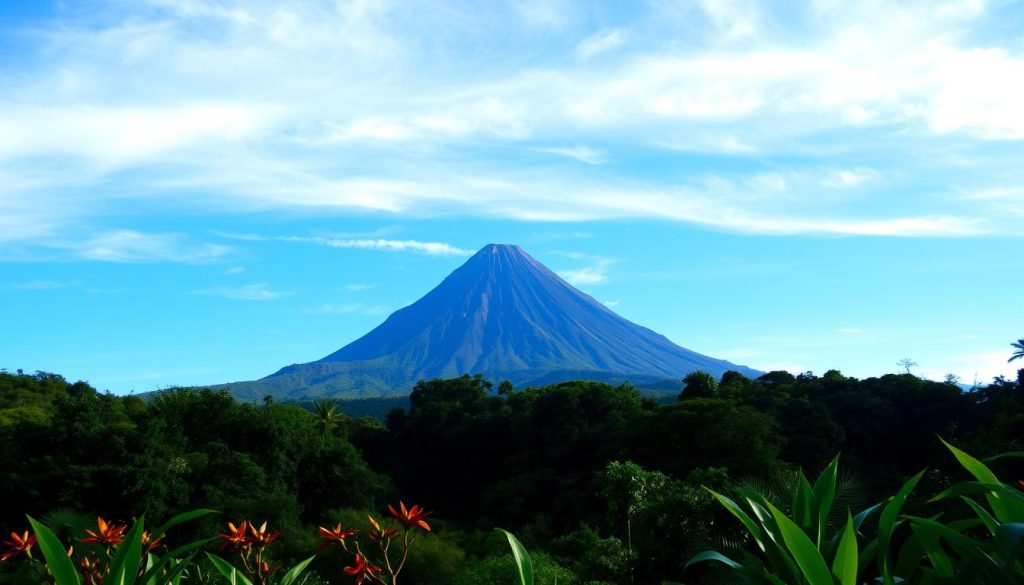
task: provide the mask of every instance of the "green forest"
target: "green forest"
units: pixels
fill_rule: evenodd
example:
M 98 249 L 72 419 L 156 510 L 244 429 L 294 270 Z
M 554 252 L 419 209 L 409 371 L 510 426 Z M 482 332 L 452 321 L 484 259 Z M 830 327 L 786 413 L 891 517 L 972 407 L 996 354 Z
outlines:
M 413 388 L 406 408 L 394 408 L 384 417 L 352 416 L 366 407 L 325 400 L 310 404 L 242 403 L 221 390 L 176 387 L 150 396 L 116 396 L 50 373 L 0 373 L 0 533 L 6 537 L 0 582 L 56 582 L 75 573 L 83 584 L 163 574 L 171 582 L 352 583 L 487 585 L 521 583 L 580 585 L 688 583 L 916 583 L 1024 581 L 1024 483 L 1024 375 L 966 389 L 954 381 L 932 382 L 907 373 L 856 380 L 833 370 L 823 374 L 771 372 L 754 380 L 732 371 L 717 379 L 700 372 L 689 375 L 679 397 L 655 402 L 631 386 L 579 381 L 521 390 L 475 377 L 421 381 Z M 528 576 L 521 571 L 521 551 L 529 555 Z

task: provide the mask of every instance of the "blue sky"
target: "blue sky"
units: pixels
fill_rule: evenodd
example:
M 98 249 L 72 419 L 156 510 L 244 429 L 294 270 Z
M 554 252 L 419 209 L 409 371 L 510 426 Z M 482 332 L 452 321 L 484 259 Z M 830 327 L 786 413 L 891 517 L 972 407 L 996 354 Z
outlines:
M 915 372 L 936 379 L 953 372 L 968 383 L 1014 373 L 1009 343 L 1024 335 L 1022 237 L 1024 229 L 1024 3 L 1007 1 L 762 3 L 733 0 L 606 2 L 495 0 L 485 2 L 186 0 L 0 2 L 0 368 L 52 371 L 117 392 L 258 378 L 290 363 L 317 360 L 368 331 L 391 312 L 419 298 L 477 249 L 490 242 L 515 243 L 614 310 L 690 349 L 761 369 L 839 370 L 860 377 L 893 372 L 904 356 L 919 362 Z

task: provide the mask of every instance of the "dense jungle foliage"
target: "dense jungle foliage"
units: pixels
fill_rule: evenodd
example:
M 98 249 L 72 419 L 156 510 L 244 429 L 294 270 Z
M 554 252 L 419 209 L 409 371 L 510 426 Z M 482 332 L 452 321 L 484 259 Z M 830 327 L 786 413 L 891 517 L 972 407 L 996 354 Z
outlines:
M 770 499 L 791 502 L 796 469 L 817 475 L 841 452 L 842 465 L 835 481 L 836 503 L 855 511 L 886 499 L 922 470 L 923 494 L 933 495 L 964 479 L 964 471 L 938 437 L 978 456 L 1024 450 L 1024 380 L 1002 380 L 967 391 L 952 381 L 940 384 L 905 374 L 858 380 L 830 370 L 821 376 L 772 372 L 753 380 L 731 371 L 718 380 L 704 374 L 690 375 L 677 402 L 660 405 L 631 387 L 580 381 L 518 391 L 503 383 L 497 389 L 480 377 L 422 381 L 412 390 L 408 409 L 395 409 L 383 420 L 345 416 L 345 404 L 242 404 L 223 392 L 199 388 L 171 389 L 148 398 L 112 396 L 53 374 L 0 373 L 0 528 L 3 534 L 28 530 L 25 513 L 54 526 L 95 525 L 97 514 L 127 523 L 143 515 L 156 521 L 199 508 L 217 510 L 177 528 L 193 539 L 223 531 L 226 522 L 247 519 L 283 531 L 271 554 L 285 565 L 307 558 L 320 540 L 316 527 L 340 524 L 368 530 L 367 514 L 379 517 L 385 505 L 402 499 L 429 508 L 432 528 L 412 549 L 402 583 L 512 583 L 513 565 L 507 544 L 493 527 L 512 529 L 531 552 L 538 583 L 593 585 L 604 583 L 719 582 L 725 568 L 704 563 L 683 570 L 691 556 L 708 549 L 731 550 L 751 538 L 710 490 L 728 497 L 752 489 Z M 340 559 L 328 552 L 314 560 L 310 573 L 332 582 L 352 582 L 335 568 Z M 1021 459 L 1007 458 L 991 463 L 1003 478 L 1024 478 Z M 909 512 L 925 504 L 925 495 L 906 501 Z

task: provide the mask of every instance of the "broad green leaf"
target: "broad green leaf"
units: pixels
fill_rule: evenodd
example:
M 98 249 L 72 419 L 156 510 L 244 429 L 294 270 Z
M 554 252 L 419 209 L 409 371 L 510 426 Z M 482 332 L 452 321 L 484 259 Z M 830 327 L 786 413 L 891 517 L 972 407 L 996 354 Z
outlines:
M 987 545 L 961 533 L 956 529 L 970 526 L 970 524 L 958 522 L 945 525 L 934 520 L 914 517 L 908 517 L 914 529 L 930 533 L 944 540 L 962 557 L 973 566 L 966 570 L 979 570 L 987 577 L 987 581 L 993 583 L 1009 583 L 1013 581 L 1006 569 L 990 557 L 986 552 Z M 977 520 L 972 523 L 977 524 Z
M 976 514 L 981 521 L 988 529 L 990 533 L 994 535 L 999 524 L 986 509 L 972 499 L 962 496 L 961 495 L 961 500 L 974 510 Z
M 880 502 L 858 513 L 853 519 L 853 523 L 855 530 L 859 532 L 860 528 L 864 521 L 882 507 L 883 503 Z
M 820 549 L 828 517 L 835 499 L 838 470 L 839 455 L 838 454 L 822 472 L 817 479 L 813 488 L 814 500 L 816 507 L 817 518 L 816 527 L 816 543 Z
M 892 570 L 890 558 L 890 541 L 896 525 L 897 518 L 907 498 L 922 477 L 925 471 L 923 470 L 904 483 L 898 493 L 889 500 L 884 507 L 879 521 L 878 538 L 879 542 L 878 551 L 881 564 L 883 585 L 893 585 Z
M 968 454 L 960 450 L 944 440 L 940 438 L 940 440 L 952 453 L 963 467 L 980 482 L 987 483 L 999 483 L 998 479 L 991 471 L 991 470 L 980 461 Z
M 718 561 L 734 569 L 740 569 L 744 566 L 716 551 L 705 551 L 692 556 L 684 567 L 684 571 L 692 565 L 696 563 L 710 561 Z
M 812 488 L 803 472 L 799 471 L 797 474 L 796 484 L 792 504 L 792 521 L 799 526 L 807 535 L 816 536 L 816 531 L 814 527 L 817 516 L 817 512 L 814 500 L 814 493 Z
M 186 553 L 191 553 L 211 542 L 218 540 L 218 537 L 213 537 L 203 540 L 192 542 L 172 550 L 162 557 L 158 558 L 151 554 L 149 558 L 154 560 L 149 568 L 143 576 L 142 583 L 147 584 L 158 575 L 161 570 L 166 566 L 174 563 L 175 559 Z
M 917 564 L 922 554 L 927 556 L 937 576 L 943 579 L 949 579 L 955 576 L 954 565 L 939 541 L 938 535 L 933 531 L 925 530 L 921 526 L 912 523 L 911 528 L 915 536 L 906 543 L 904 548 L 914 550 L 917 554 L 912 558 L 908 558 L 906 564 Z M 904 570 L 911 570 L 908 568 L 899 567 Z
M 497 530 L 503 533 L 506 537 L 512 550 L 513 555 L 517 566 L 517 585 L 534 585 L 534 580 L 532 562 L 528 553 L 525 548 L 517 538 L 511 533 L 498 527 Z
M 302 573 L 315 558 L 315 555 L 305 560 L 300 562 L 294 566 L 281 578 L 279 585 L 291 585 Z
M 858 547 L 852 517 L 848 514 L 848 519 L 836 552 L 832 567 L 832 573 L 839 579 L 840 585 L 856 585 L 858 564 Z
M 1024 559 L 1024 523 L 1013 523 L 999 526 L 995 534 L 995 540 L 998 547 L 1008 565 L 1011 564 L 1013 559 Z
M 198 509 L 174 516 L 153 532 L 154 537 L 163 535 L 172 528 L 181 524 L 206 515 L 218 513 L 217 511 L 209 509 Z
M 796 562 L 804 576 L 810 585 L 833 585 L 832 576 L 822 556 L 805 532 L 782 512 L 773 506 L 769 508 L 778 525 L 783 538 L 790 553 Z
M 800 582 L 800 571 L 796 563 L 787 551 L 777 523 L 772 515 L 768 510 L 773 505 L 760 494 L 751 490 L 741 490 L 740 492 L 745 498 L 752 511 L 759 521 L 764 535 L 764 551 L 773 570 L 787 581 L 794 582 Z
M 142 545 L 142 536 L 144 528 L 144 515 L 135 524 L 118 547 L 113 558 L 110 563 L 109 572 L 104 580 L 102 585 L 133 585 L 141 563 Z
M 225 577 L 231 585 L 252 585 L 251 581 L 235 567 L 227 561 L 217 556 L 210 553 L 206 553 L 208 558 L 213 565 L 215 569 Z
M 944 445 L 951 451 L 958 461 L 978 482 L 996 484 L 1001 483 L 993 472 L 980 461 L 950 444 L 940 438 Z M 996 494 L 986 494 L 986 499 L 992 509 L 994 516 L 1001 522 L 1009 522 L 1013 521 L 1010 509 Z
M 710 489 L 704 488 L 709 492 L 718 500 L 720 504 L 726 508 L 731 513 L 741 522 L 754 539 L 758 546 L 762 551 L 765 549 L 763 532 L 756 522 L 748 515 L 731 499 Z
M 1007 452 L 988 457 L 982 460 L 985 463 L 990 463 L 997 460 L 1005 458 L 1024 458 L 1024 451 L 1017 451 L 1013 452 Z
M 38 545 L 44 556 L 47 566 L 57 585 L 80 585 L 80 581 L 76 570 L 64 547 L 53 533 L 47 527 L 30 516 L 27 517 L 37 540 Z

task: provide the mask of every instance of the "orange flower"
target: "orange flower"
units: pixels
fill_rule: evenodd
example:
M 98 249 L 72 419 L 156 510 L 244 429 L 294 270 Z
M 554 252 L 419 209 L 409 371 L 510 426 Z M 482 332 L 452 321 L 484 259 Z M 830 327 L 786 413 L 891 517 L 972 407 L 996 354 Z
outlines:
M 109 524 L 100 516 L 97 521 L 98 531 L 86 530 L 89 537 L 82 539 L 82 543 L 97 543 L 109 547 L 120 545 L 123 539 L 123 534 L 128 526 L 122 525 Z
M 143 552 L 148 553 L 160 545 L 164 537 L 163 535 L 153 538 L 148 531 L 143 531 L 142 540 Z
M 353 528 L 344 529 L 339 522 L 333 529 L 328 529 L 323 527 L 319 527 L 319 532 L 320 536 L 323 540 L 318 548 L 318 552 L 336 542 L 344 548 L 346 538 L 350 537 L 358 533 L 358 530 Z
M 30 555 L 31 548 L 36 544 L 36 539 L 35 535 L 30 535 L 27 530 L 21 535 L 11 532 L 11 540 L 3 542 L 11 548 L 0 556 L 0 561 L 5 561 L 20 554 Z
M 407 509 L 402 501 L 400 504 L 400 513 L 391 504 L 387 507 L 392 516 L 409 527 L 419 527 L 427 531 L 431 530 L 429 524 L 423 520 L 432 513 L 427 512 L 417 505 L 413 505 L 411 508 Z
M 227 523 L 228 531 L 217 535 L 223 540 L 220 550 L 230 547 L 237 549 L 244 549 L 249 547 L 252 543 L 247 533 L 249 525 L 247 521 L 242 521 L 237 527 L 231 522 Z
M 271 544 L 282 535 L 282 531 L 271 533 L 266 532 L 267 524 L 266 520 L 259 529 L 256 529 L 254 524 L 249 524 L 249 529 L 252 535 L 251 540 L 253 544 L 264 546 Z
M 362 585 L 367 581 L 375 577 L 379 574 L 381 567 L 369 564 L 366 558 L 361 553 L 356 553 L 355 558 L 355 566 L 342 568 L 347 575 L 355 577 L 355 585 Z
M 84 556 L 80 559 L 79 566 L 81 572 L 84 578 L 85 585 L 92 585 L 100 582 L 101 578 L 99 562 L 99 558 L 93 552 L 91 560 L 88 556 Z
M 389 526 L 382 528 L 374 518 L 368 515 L 368 518 L 371 524 L 372 528 L 368 535 L 370 539 L 376 542 L 385 539 L 389 539 L 395 537 L 397 534 L 397 530 Z

